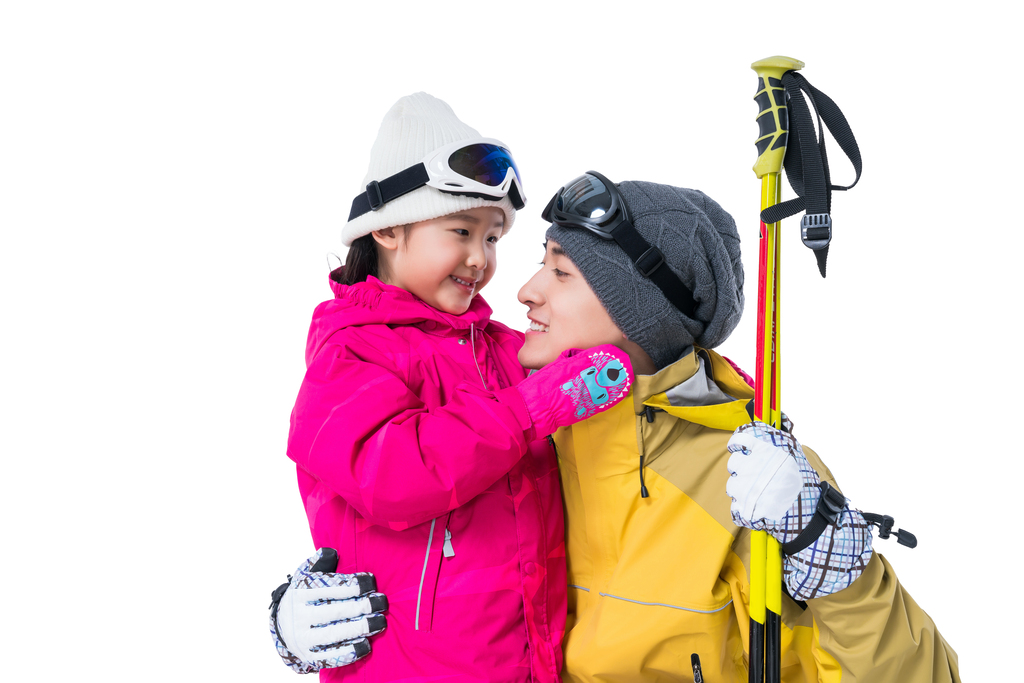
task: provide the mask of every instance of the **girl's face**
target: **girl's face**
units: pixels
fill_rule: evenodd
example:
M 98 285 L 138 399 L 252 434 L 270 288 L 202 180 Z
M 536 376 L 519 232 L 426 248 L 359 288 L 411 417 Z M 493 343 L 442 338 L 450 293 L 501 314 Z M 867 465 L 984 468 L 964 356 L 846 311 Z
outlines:
M 518 299 L 529 308 L 528 314 L 531 324 L 518 357 L 521 364 L 526 368 L 537 369 L 557 359 L 563 351 L 573 348 L 585 349 L 602 344 L 612 344 L 625 349 L 629 344 L 583 276 L 555 241 L 547 240 L 542 268 L 519 290 Z
M 387 283 L 409 291 L 433 307 L 451 314 L 459 315 L 467 311 L 472 299 L 491 280 L 496 268 L 496 245 L 502 233 L 505 219 L 504 211 L 495 207 L 480 207 L 439 218 L 412 224 L 404 230 L 391 228 L 374 232 L 374 238 L 383 249 L 382 255 L 386 260 Z

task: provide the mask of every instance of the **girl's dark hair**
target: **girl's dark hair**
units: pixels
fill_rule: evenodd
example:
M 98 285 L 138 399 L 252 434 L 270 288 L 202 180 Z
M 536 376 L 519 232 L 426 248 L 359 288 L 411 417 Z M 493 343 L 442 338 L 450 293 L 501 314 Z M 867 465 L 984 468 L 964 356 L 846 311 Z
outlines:
M 352 285 L 366 280 L 368 276 L 380 277 L 377 246 L 372 234 L 368 234 L 353 241 L 347 254 L 344 267 L 332 274 L 332 278 L 336 281 L 346 285 Z

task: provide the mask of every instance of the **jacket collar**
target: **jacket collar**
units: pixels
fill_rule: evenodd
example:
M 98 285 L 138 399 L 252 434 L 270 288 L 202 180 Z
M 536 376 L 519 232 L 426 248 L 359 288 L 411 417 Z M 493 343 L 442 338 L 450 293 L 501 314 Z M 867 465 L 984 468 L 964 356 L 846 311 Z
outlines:
M 711 428 L 731 430 L 748 421 L 747 404 L 753 397 L 753 390 L 724 358 L 713 351 L 692 347 L 682 358 L 653 375 L 638 375 L 632 393 L 635 413 L 639 415 L 648 407 L 664 411 L 676 417 Z
M 413 326 L 435 336 L 461 336 L 473 330 L 485 330 L 490 322 L 491 308 L 479 295 L 473 298 L 467 311 L 461 315 L 453 315 L 434 308 L 406 290 L 386 284 L 371 275 L 366 281 L 350 285 L 341 284 L 335 280 L 337 270 L 331 273 L 330 284 L 336 298 L 321 303 L 314 312 L 307 340 L 306 355 L 308 363 L 333 334 L 342 329 L 366 325 Z
M 462 330 L 485 327 L 489 321 L 493 309 L 478 295 L 472 299 L 468 311 L 458 316 L 436 309 L 406 290 L 385 283 L 371 275 L 365 281 L 350 286 L 339 283 L 334 278 L 341 268 L 332 272 L 329 281 L 336 300 L 352 303 L 366 310 L 364 314 L 372 322 L 383 322 L 394 325 L 419 325 L 425 323 L 427 328 Z

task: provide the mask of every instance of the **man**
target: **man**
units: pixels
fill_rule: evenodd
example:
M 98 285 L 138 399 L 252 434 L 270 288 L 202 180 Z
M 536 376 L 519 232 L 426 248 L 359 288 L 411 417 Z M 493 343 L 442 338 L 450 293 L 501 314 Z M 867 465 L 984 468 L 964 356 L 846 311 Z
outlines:
M 868 521 L 841 496 L 830 472 L 811 449 L 803 449 L 790 432 L 751 422 L 747 407 L 753 394 L 745 375 L 712 350 L 732 332 L 743 310 L 743 275 L 735 222 L 721 207 L 700 192 L 645 182 L 612 183 L 593 171 L 564 186 L 543 212 L 550 222 L 542 268 L 518 293 L 532 320 L 519 356 L 525 367 L 541 368 L 567 349 L 613 343 L 629 355 L 636 375 L 629 400 L 554 434 L 564 499 L 569 592 L 563 679 L 577 681 L 690 680 L 690 654 L 699 654 L 707 681 L 747 680 L 750 528 L 765 528 L 786 546 L 782 616 L 782 669 L 783 681 L 959 681 L 957 658 L 928 617 L 900 585 L 890 565 L 873 550 Z M 839 511 L 819 534 L 811 523 L 825 494 L 838 501 Z M 294 579 L 284 601 L 301 602 L 303 591 Z M 356 619 L 353 636 L 368 630 Z

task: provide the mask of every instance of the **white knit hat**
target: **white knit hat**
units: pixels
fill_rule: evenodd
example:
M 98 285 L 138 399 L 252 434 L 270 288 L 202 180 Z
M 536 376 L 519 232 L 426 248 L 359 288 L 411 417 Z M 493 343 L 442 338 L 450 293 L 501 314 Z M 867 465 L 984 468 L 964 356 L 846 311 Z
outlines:
M 369 169 L 361 185 L 352 197 L 363 192 L 370 181 L 379 181 L 419 163 L 431 152 L 444 146 L 462 140 L 477 139 L 481 137 L 477 131 L 459 120 L 448 104 L 424 92 L 420 92 L 400 98 L 385 116 L 371 151 Z M 348 222 L 342 230 L 342 243 L 349 247 L 354 240 L 377 230 L 431 219 L 465 210 L 486 206 L 495 206 L 503 210 L 505 217 L 503 235 L 512 227 L 516 213 L 508 196 L 498 201 L 448 194 L 431 187 L 424 186 L 389 202 L 376 211 L 368 212 Z

